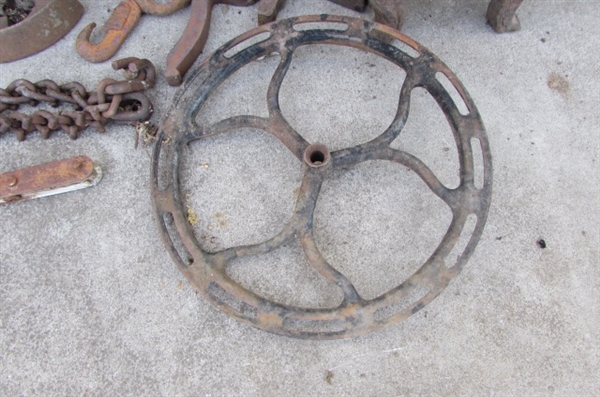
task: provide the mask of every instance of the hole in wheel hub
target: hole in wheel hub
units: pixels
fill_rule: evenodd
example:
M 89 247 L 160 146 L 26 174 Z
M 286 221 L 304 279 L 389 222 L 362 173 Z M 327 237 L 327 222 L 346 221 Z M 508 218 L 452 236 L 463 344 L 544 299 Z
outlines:
M 305 163 L 314 168 L 322 167 L 328 164 L 330 159 L 330 155 L 329 151 L 325 145 L 319 143 L 315 143 L 308 146 L 304 153 L 304 159 Z

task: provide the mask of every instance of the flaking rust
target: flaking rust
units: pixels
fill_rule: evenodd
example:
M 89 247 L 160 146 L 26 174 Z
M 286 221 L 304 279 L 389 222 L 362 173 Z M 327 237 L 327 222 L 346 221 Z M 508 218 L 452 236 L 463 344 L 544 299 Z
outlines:
M 194 70 L 176 95 L 161 128 L 153 153 L 151 191 L 159 228 L 164 243 L 179 269 L 203 296 L 222 311 L 242 322 L 272 333 L 305 339 L 332 339 L 359 336 L 402 321 L 420 310 L 437 297 L 466 264 L 481 236 L 491 202 L 492 168 L 490 148 L 483 124 L 474 103 L 458 79 L 443 62 L 427 49 L 396 30 L 378 23 L 342 16 L 319 15 L 290 18 L 258 27 L 226 43 Z M 349 279 L 327 262 L 317 247 L 313 232 L 314 211 L 322 185 L 334 169 L 340 171 L 370 160 L 388 161 L 399 164 L 413 171 L 452 211 L 453 219 L 439 245 L 418 270 L 398 285 L 374 299 L 363 299 Z M 190 225 L 185 195 L 180 184 L 180 159 L 188 143 L 243 128 L 264 130 L 281 141 L 303 166 L 304 174 L 293 213 L 277 235 L 258 244 L 232 247 L 216 252 L 204 252 Z M 396 115 L 389 128 L 370 142 L 331 152 L 324 144 L 308 141 L 287 122 L 279 106 L 279 90 L 298 47 L 315 44 L 348 46 L 380 56 L 404 70 L 407 76 L 400 91 Z M 237 258 L 262 255 L 295 240 L 302 247 L 307 264 L 327 280 L 336 284 L 345 296 L 337 307 L 324 309 L 294 307 L 261 296 L 239 284 L 226 274 L 228 267 Z M 446 188 L 424 162 L 409 153 L 392 148 L 390 144 L 399 136 L 408 118 L 412 90 L 418 87 L 427 90 L 444 113 L 453 130 L 460 166 L 460 185 L 454 189 Z M 266 95 L 269 117 L 238 115 L 207 125 L 199 125 L 195 116 L 217 86 L 245 65 L 273 53 L 280 55 L 280 62 L 271 79 Z M 455 99 L 440 81 L 440 75 L 444 76 L 455 91 Z M 450 256 L 459 240 L 467 242 L 457 255 Z M 466 229 L 467 217 L 477 221 L 472 231 Z M 479 152 L 481 167 L 476 170 L 473 152 Z M 413 51 L 407 51 L 393 44 L 396 40 Z M 481 177 L 482 183 L 476 185 L 475 173 Z M 461 101 L 462 114 L 456 101 Z M 255 42 L 258 35 L 264 40 Z

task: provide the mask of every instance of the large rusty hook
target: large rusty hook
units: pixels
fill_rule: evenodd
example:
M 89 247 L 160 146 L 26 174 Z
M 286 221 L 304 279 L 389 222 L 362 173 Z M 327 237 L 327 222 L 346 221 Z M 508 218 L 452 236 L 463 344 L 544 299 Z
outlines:
M 110 17 L 100 29 L 102 40 L 97 44 L 92 44 L 89 39 L 97 24 L 92 23 L 85 27 L 79 34 L 76 40 L 76 49 L 80 56 L 91 62 L 100 62 L 105 61 L 112 57 L 118 50 L 126 38 L 136 25 L 140 18 L 142 13 L 142 9 L 135 0 L 125 0 L 116 7 Z

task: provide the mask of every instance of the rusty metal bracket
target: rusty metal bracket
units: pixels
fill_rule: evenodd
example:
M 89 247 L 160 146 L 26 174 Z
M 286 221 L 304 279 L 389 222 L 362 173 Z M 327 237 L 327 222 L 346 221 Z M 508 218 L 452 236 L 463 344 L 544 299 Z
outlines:
M 181 37 L 169 54 L 167 60 L 167 65 L 165 70 L 165 74 L 168 84 L 172 86 L 179 86 L 182 82 L 184 76 L 201 53 L 208 37 L 208 33 L 210 28 L 211 14 L 212 7 L 217 4 L 224 4 L 238 6 L 249 6 L 260 0 L 192 0 L 191 7 L 191 15 L 188 23 Z
M 0 29 L 0 63 L 10 62 L 27 57 L 43 50 L 52 45 L 69 32 L 82 16 L 84 9 L 79 0 L 36 0 L 35 5 L 28 17 L 20 23 Z
M 474 250 L 484 228 L 491 200 L 492 168 L 490 148 L 482 121 L 475 105 L 460 81 L 437 56 L 402 33 L 378 23 L 343 16 L 322 15 L 291 18 L 258 27 L 226 43 L 194 70 L 177 93 L 169 110 L 161 124 L 161 129 L 153 154 L 151 192 L 160 233 L 166 247 L 181 272 L 203 296 L 222 311 L 242 322 L 276 334 L 309 339 L 333 339 L 362 335 L 399 322 L 417 312 L 439 295 L 464 266 Z M 332 170 L 340 170 L 370 160 L 397 162 L 415 172 L 437 197 L 445 202 L 454 214 L 451 224 L 436 249 L 414 274 L 392 289 L 373 299 L 363 299 L 350 280 L 327 262 L 318 249 L 313 234 L 313 215 L 321 187 Z M 293 214 L 279 234 L 259 244 L 233 247 L 214 253 L 204 251 L 187 220 L 184 194 L 179 173 L 182 152 L 188 143 L 208 137 L 248 127 L 264 130 L 279 139 L 304 166 L 304 176 Z M 279 91 L 296 49 L 313 43 L 354 47 L 380 56 L 406 71 L 407 76 L 400 91 L 397 113 L 390 126 L 373 140 L 353 147 L 330 152 L 326 146 L 305 140 L 285 119 L 279 106 Z M 261 255 L 295 240 L 302 246 L 308 264 L 343 291 L 344 299 L 338 307 L 327 309 L 294 307 L 268 299 L 245 288 L 227 275 L 227 268 L 235 258 Z M 389 147 L 393 140 L 399 136 L 408 117 L 412 89 L 420 86 L 430 93 L 444 113 L 453 131 L 460 164 L 460 185 L 454 189 L 447 189 L 423 162 L 409 153 Z M 243 115 L 231 117 L 211 125 L 200 125 L 195 117 L 217 86 L 245 65 L 276 52 L 282 58 L 272 78 L 266 94 L 269 118 Z M 457 248 L 460 255 L 449 257 L 459 240 L 467 242 L 464 248 Z M 474 231 L 465 228 L 466 220 L 475 217 Z M 438 80 L 441 73 L 453 89 L 449 90 Z M 411 49 L 406 51 L 394 45 L 394 39 Z M 256 35 L 269 36 L 256 44 Z M 453 99 L 453 90 L 459 99 Z
M 51 162 L 0 174 L 0 205 L 69 192 L 95 186 L 102 178 L 102 171 L 100 167 L 93 163 L 91 159 L 85 156 L 79 156 L 73 158 Z

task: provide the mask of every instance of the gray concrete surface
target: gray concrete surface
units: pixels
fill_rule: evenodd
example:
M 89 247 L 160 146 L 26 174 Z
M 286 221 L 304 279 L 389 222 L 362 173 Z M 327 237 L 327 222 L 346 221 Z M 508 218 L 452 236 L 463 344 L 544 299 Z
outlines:
M 239 323 L 212 307 L 179 274 L 159 239 L 149 196 L 149 148 L 135 151 L 133 128 L 111 125 L 104 136 L 89 130 L 76 142 L 59 133 L 46 142 L 35 134 L 20 144 L 11 133 L 0 136 L 0 172 L 80 154 L 89 155 L 105 169 L 104 181 L 92 189 L 0 208 L 0 396 L 148 395 L 181 396 L 206 395 L 296 396 L 301 395 L 523 395 L 600 396 L 599 349 L 600 309 L 599 298 L 600 168 L 599 164 L 600 106 L 600 1 L 527 0 L 518 11 L 524 29 L 514 34 L 496 35 L 485 23 L 486 0 L 438 0 L 408 2 L 405 32 L 440 56 L 464 83 L 481 112 L 490 139 L 495 171 L 493 203 L 484 235 L 465 269 L 434 302 L 401 324 L 357 339 L 319 342 L 278 337 Z M 448 222 L 448 213 L 415 177 L 397 167 L 375 163 L 355 168 L 329 181 L 317 211 L 317 238 L 326 257 L 355 281 L 360 292 L 373 297 L 405 278 L 438 242 Z M 284 148 L 265 133 L 242 131 L 189 147 L 183 178 L 200 221 L 195 228 L 210 250 L 255 241 L 272 234 L 290 213 L 301 168 Z M 315 50 L 299 55 L 282 90 L 284 112 L 301 133 L 337 148 L 364 141 L 387 125 L 394 109 L 394 93 L 400 76 L 380 59 L 351 50 Z M 244 259 L 231 270 L 241 283 L 270 298 L 289 303 L 319 307 L 331 305 L 340 295 L 307 267 L 297 246 L 291 245 L 261 258 Z M 76 28 L 55 46 L 26 60 L 0 65 L 0 87 L 6 87 L 13 79 L 79 81 L 92 88 L 103 76 L 117 76 L 107 63 L 91 64 L 79 58 L 72 45 L 79 30 L 90 21 L 103 21 L 119 0 L 82 0 L 87 12 Z M 395 144 L 418 155 L 450 186 L 457 181 L 455 151 L 442 115 L 423 93 L 416 93 L 405 139 Z M 116 57 L 149 57 L 163 72 L 167 53 L 182 32 L 190 11 L 186 9 L 166 18 L 145 16 Z M 228 112 L 261 114 L 264 85 L 277 58 L 269 58 L 241 73 L 203 117 L 222 117 Z M 256 7 L 240 8 L 216 5 L 206 53 L 256 24 Z M 318 13 L 356 14 L 328 2 L 289 0 L 279 17 Z M 158 122 L 175 91 L 161 78 L 151 92 Z M 548 243 L 544 250 L 535 243 L 540 237 Z

